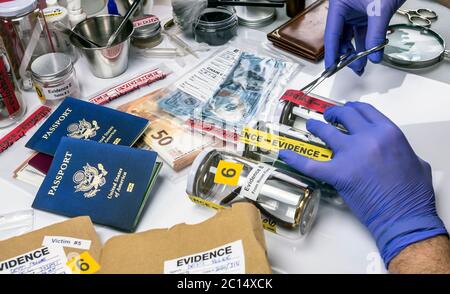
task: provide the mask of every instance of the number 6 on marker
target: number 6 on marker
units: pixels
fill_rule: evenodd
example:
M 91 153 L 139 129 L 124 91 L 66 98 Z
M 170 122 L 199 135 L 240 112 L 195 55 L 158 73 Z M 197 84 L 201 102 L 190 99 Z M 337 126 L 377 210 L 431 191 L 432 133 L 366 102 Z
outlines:
M 221 184 L 233 186 L 237 186 L 238 184 L 239 178 L 241 173 L 243 169 L 243 165 L 238 163 L 223 161 L 225 160 L 221 160 L 218 165 L 214 180 L 215 184 Z

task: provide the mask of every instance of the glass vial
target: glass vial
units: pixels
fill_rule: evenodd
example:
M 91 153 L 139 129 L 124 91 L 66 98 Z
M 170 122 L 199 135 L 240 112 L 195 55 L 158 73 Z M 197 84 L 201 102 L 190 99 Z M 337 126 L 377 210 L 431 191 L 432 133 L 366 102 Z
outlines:
M 29 67 L 33 60 L 42 55 L 49 52 L 55 52 L 48 33 L 48 28 L 44 18 L 36 0 L 16 0 L 14 1 L 0 1 L 0 34 L 5 44 L 7 54 L 17 80 L 22 90 L 32 91 L 32 86 L 31 75 Z
M 203 151 L 194 162 L 189 176 L 187 190 L 188 195 L 197 197 L 221 206 L 231 206 L 232 203 L 243 201 L 254 203 L 266 216 L 273 218 L 279 224 L 286 228 L 300 231 L 303 236 L 308 233 L 315 219 L 320 198 L 320 191 L 295 175 L 267 164 L 251 160 L 229 152 L 211 149 Z

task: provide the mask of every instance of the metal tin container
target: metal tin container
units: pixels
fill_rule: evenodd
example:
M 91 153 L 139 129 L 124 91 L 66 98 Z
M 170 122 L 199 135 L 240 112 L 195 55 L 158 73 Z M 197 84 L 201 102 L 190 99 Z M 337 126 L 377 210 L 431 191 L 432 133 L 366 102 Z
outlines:
M 81 94 L 78 80 L 77 80 L 75 71 L 70 56 L 62 53 L 49 53 L 38 58 L 34 61 L 31 67 L 33 81 L 38 98 L 45 104 L 56 104 L 58 101 L 67 97 L 81 98 Z
M 274 22 L 277 16 L 276 10 L 275 8 L 259 7 L 237 7 L 236 9 L 237 15 L 239 19 L 239 25 L 254 28 L 258 28 L 266 26 Z
M 273 219 L 283 227 L 293 230 L 298 229 L 302 235 L 307 234 L 311 228 L 316 216 L 320 197 L 320 191 L 311 186 L 300 178 L 288 172 L 263 163 L 257 162 L 225 151 L 211 150 L 205 150 L 197 157 L 192 166 L 188 180 L 187 191 L 188 195 L 198 197 L 219 206 L 228 206 L 235 202 L 248 201 L 253 203 L 267 216 Z M 235 183 L 226 183 L 218 180 L 217 175 L 227 178 L 234 178 Z
M 145 16 L 134 19 L 133 20 L 134 31 L 131 40 L 132 45 L 138 48 L 145 49 L 152 48 L 157 46 L 162 43 L 163 38 L 161 33 L 162 29 L 161 24 L 159 18 L 153 15 L 143 15 Z
M 114 44 L 110 47 L 92 48 L 88 48 L 82 45 L 75 37 L 71 36 L 71 41 L 74 46 L 80 49 L 82 55 L 87 61 L 90 69 L 95 76 L 100 78 L 107 79 L 117 77 L 126 71 L 128 66 L 130 47 L 130 40 L 134 30 L 132 21 L 128 21 L 124 28 L 118 36 Z M 123 19 L 121 16 L 105 15 L 88 18 L 81 22 L 73 29 L 88 39 L 100 44 L 106 44 L 110 36 L 118 27 Z
M 218 7 L 216 8 L 208 8 L 202 11 L 193 26 L 193 32 L 196 41 L 200 43 L 206 43 L 213 46 L 219 46 L 226 43 L 237 35 L 238 19 L 234 9 L 230 7 Z

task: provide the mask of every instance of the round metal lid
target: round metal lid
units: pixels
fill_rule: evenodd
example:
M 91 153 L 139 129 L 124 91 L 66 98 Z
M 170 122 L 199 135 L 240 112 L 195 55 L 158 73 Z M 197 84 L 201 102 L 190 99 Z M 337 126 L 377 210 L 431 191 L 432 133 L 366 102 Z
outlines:
M 7 17 L 5 18 L 13 17 L 17 17 L 22 16 L 29 13 L 33 11 L 37 8 L 37 1 L 35 0 L 16 0 L 14 1 L 0 1 L 0 17 Z
M 216 152 L 216 150 L 212 148 L 207 148 L 199 154 L 194 161 L 191 167 L 188 177 L 188 179 L 186 191 L 187 194 L 193 196 L 197 196 L 199 195 L 195 195 L 195 188 L 197 181 L 197 174 L 201 166 L 204 162 L 207 157 L 212 153 Z
M 239 24 L 245 26 L 255 28 L 263 27 L 268 25 L 272 23 L 276 18 L 276 8 L 258 7 L 236 7 L 236 11 L 239 19 Z
M 156 16 L 150 15 L 146 15 L 144 16 L 133 20 L 134 30 L 133 37 L 138 38 L 143 38 L 152 37 L 159 34 L 161 31 L 161 26 L 160 21 Z
M 320 201 L 320 196 L 321 194 L 320 189 L 316 189 L 304 200 L 306 201 L 305 206 L 302 213 L 300 223 L 300 231 L 302 235 L 304 235 L 308 233 L 311 229 L 314 222 L 317 216 L 318 209 Z
M 73 66 L 71 60 L 69 56 L 63 53 L 49 53 L 39 57 L 32 63 L 31 68 L 32 74 L 35 78 L 44 80 L 47 79 L 52 79 L 56 76 L 63 76 L 72 70 Z

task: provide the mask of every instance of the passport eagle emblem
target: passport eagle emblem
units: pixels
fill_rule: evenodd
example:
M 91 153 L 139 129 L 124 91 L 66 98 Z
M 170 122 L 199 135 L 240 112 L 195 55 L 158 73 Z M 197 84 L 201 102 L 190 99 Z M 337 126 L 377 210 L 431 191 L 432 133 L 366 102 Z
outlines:
M 74 123 L 68 126 L 67 131 L 69 131 L 68 136 L 72 138 L 81 139 L 87 140 L 96 136 L 97 132 L 100 128 L 98 125 L 97 121 L 93 120 L 92 123 L 84 119 L 77 122 L 79 123 Z
M 106 182 L 105 176 L 109 173 L 105 169 L 102 164 L 98 164 L 97 168 L 92 166 L 87 163 L 83 168 L 83 170 L 77 171 L 73 177 L 73 181 L 77 185 L 73 187 L 77 190 L 74 192 L 84 192 L 84 198 L 91 198 L 95 196 L 100 190 L 99 188 L 103 186 Z

